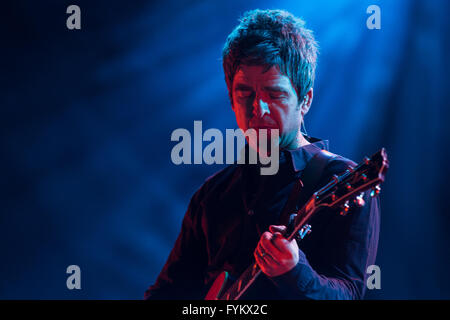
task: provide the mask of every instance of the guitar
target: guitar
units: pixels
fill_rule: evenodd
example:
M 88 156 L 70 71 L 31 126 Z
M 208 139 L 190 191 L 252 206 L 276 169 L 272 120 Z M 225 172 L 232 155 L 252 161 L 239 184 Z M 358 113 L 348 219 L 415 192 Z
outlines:
M 286 234 L 286 240 L 291 241 L 294 237 L 298 240 L 303 239 L 307 234 L 311 232 L 311 225 L 307 224 L 310 219 L 318 210 L 326 207 L 331 208 L 341 208 L 340 214 L 345 215 L 349 212 L 352 206 L 363 207 L 365 203 L 363 198 L 364 192 L 370 190 L 370 196 L 375 197 L 380 193 L 381 189 L 380 185 L 384 181 L 389 165 L 386 150 L 383 148 L 369 158 L 365 157 L 362 163 L 353 168 L 349 168 L 341 175 L 334 175 L 330 182 L 314 193 L 309 199 L 304 206 L 291 216 L 295 217 L 290 229 Z M 232 282 L 229 273 L 225 271 L 220 274 L 215 280 L 204 300 L 238 300 L 247 290 L 262 272 L 256 262 L 253 262 L 236 281 Z

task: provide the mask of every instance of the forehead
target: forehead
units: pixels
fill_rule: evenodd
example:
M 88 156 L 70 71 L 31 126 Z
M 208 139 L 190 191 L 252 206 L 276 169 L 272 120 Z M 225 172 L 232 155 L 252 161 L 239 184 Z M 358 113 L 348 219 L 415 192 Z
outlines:
M 272 66 L 267 71 L 267 66 L 260 65 L 250 66 L 245 65 L 241 65 L 238 69 L 234 76 L 233 82 L 233 86 L 240 83 L 250 85 L 256 85 L 260 84 L 262 85 L 275 84 L 286 87 L 291 87 L 291 83 L 289 78 L 280 72 L 277 66 Z

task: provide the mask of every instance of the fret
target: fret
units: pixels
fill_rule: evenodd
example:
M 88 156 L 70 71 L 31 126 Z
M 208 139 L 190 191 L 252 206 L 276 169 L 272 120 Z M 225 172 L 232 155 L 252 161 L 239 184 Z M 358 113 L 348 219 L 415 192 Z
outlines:
M 240 297 L 247 289 L 259 275 L 261 271 L 258 267 L 257 263 L 254 263 L 246 269 L 239 278 L 239 279 L 232 284 L 229 289 L 225 292 L 224 297 L 225 300 L 236 300 L 240 298 Z
M 255 275 L 257 271 L 257 267 L 258 267 L 256 263 L 254 263 L 252 270 L 252 276 L 254 276 Z

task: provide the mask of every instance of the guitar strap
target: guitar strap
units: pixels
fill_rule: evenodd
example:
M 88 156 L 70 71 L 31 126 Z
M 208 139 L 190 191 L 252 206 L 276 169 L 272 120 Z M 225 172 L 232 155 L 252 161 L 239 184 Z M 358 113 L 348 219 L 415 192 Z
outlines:
M 329 161 L 330 161 L 337 156 L 325 150 L 321 150 L 315 154 L 307 164 L 300 177 L 296 182 L 286 203 L 280 216 L 279 223 L 282 225 L 288 226 L 290 222 L 290 215 L 303 206 L 317 189 L 325 168 Z

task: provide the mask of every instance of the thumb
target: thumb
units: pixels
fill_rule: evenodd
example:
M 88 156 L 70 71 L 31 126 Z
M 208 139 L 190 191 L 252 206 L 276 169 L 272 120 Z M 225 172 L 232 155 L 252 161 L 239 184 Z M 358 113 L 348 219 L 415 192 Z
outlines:
M 278 232 L 282 234 L 283 236 L 286 231 L 286 226 L 282 225 L 272 225 L 269 227 L 269 231 L 272 233 Z

